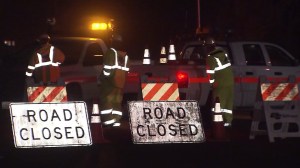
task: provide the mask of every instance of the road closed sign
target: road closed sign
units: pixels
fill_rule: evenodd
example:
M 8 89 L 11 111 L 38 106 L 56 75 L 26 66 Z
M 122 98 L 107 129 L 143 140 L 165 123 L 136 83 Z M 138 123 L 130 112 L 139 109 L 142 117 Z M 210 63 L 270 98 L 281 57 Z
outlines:
M 12 127 L 14 138 L 15 148 L 27 148 L 50 147 L 80 146 L 92 145 L 87 109 L 86 111 L 86 104 L 83 102 L 66 102 L 62 103 L 10 103 L 10 110 Z
M 205 141 L 204 131 L 201 122 L 201 117 L 200 112 L 197 101 L 129 101 L 128 105 L 130 117 L 130 124 L 133 142 L 137 144 L 142 143 L 189 143 L 201 142 Z

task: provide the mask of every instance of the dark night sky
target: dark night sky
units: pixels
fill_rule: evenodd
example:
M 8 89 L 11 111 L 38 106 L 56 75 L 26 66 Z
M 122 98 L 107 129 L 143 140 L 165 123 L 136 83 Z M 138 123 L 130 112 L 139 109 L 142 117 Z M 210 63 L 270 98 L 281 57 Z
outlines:
M 106 0 L 1 0 L 0 13 L 1 25 L 0 29 L 1 35 L 0 39 L 7 38 L 14 38 L 22 40 L 34 39 L 39 34 L 46 30 L 46 17 L 56 16 L 57 22 L 55 29 L 55 34 L 66 35 L 78 35 L 84 24 L 85 19 L 91 16 L 105 16 L 115 19 L 121 33 L 126 41 L 132 47 L 128 50 L 134 54 L 143 54 L 143 50 L 147 44 L 155 52 L 159 52 L 159 48 L 162 43 L 166 44 L 170 39 L 174 40 L 176 35 L 190 34 L 193 35 L 197 26 L 197 0 L 181 0 L 177 1 L 171 0 Z M 300 2 L 297 0 L 262 0 L 243 1 L 237 0 L 200 0 L 201 6 L 201 26 L 209 27 L 217 38 L 223 39 L 227 29 L 233 30 L 232 39 L 245 40 L 263 40 L 278 43 L 289 49 L 293 53 L 300 53 L 296 50 L 300 35 L 298 26 L 300 25 L 299 12 Z
M 17 38 L 24 41 L 28 39 L 36 37 L 41 33 L 46 30 L 46 21 L 47 17 L 55 16 L 57 21 L 55 29 L 55 34 L 70 35 L 79 35 L 85 22 L 88 17 L 93 16 L 102 16 L 114 18 L 121 33 L 126 41 L 130 46 L 134 46 L 140 50 L 138 53 L 143 52 L 145 45 L 159 47 L 158 43 L 167 42 L 174 37 L 177 32 L 181 32 L 185 29 L 191 29 L 195 30 L 197 22 L 196 18 L 197 10 L 197 0 L 183 1 L 177 2 L 170 0 L 158 1 L 160 0 L 146 0 L 142 1 L 138 0 L 128 0 L 124 1 L 112 0 L 108 1 L 94 0 L 35 0 L 3 0 L 1 7 L 1 19 L 3 24 L 0 29 L 3 33 L 1 38 Z

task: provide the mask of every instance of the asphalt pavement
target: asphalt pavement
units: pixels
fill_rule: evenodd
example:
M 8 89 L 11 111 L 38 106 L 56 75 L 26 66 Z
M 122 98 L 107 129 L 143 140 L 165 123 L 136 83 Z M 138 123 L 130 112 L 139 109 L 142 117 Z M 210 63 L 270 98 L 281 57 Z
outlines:
M 33 148 L 27 149 L 14 147 L 12 132 L 8 111 L 1 111 L 0 120 L 1 124 L 0 133 L 0 168 L 30 167 L 31 168 L 91 168 L 95 167 L 108 168 L 112 167 L 121 168 L 127 167 L 152 168 L 165 167 L 195 168 L 238 167 L 242 168 L 249 167 L 300 167 L 300 138 L 292 138 L 278 139 L 273 143 L 269 143 L 267 134 L 256 137 L 253 141 L 249 139 L 249 135 L 251 120 L 247 119 L 234 119 L 233 126 L 229 138 L 219 140 L 212 137 L 212 127 L 205 125 L 205 142 L 199 143 L 180 143 L 158 144 L 132 144 L 130 130 L 126 122 L 121 129 L 105 134 L 109 141 L 108 143 L 94 144 L 90 146 L 68 147 L 40 148 Z

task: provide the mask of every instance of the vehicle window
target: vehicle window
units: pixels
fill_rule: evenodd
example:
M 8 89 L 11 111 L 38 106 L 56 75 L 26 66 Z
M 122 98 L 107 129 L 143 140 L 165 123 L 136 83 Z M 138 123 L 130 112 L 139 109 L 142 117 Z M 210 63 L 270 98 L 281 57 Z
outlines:
M 206 59 L 205 53 L 202 46 L 198 46 L 194 45 L 196 46 L 188 46 L 185 50 L 183 54 L 183 58 L 182 56 L 183 61 L 190 61 L 188 60 L 194 61 L 198 64 L 203 65 L 205 64 L 205 57 Z
M 266 47 L 268 54 L 270 58 L 271 64 L 273 66 L 296 66 L 296 62 L 292 59 L 284 52 L 280 49 L 274 46 L 268 45 L 266 45 Z
M 85 43 L 83 43 L 79 41 L 61 40 L 54 40 L 53 39 L 52 44 L 63 52 L 65 56 L 65 60 L 62 64 L 62 66 L 69 65 L 77 64 L 79 60 L 84 44 Z
M 83 61 L 83 66 L 87 66 L 102 65 L 103 61 L 103 53 L 104 53 L 100 45 L 99 45 L 95 43 L 92 44 L 88 46 L 86 54 Z
M 260 46 L 255 44 L 245 44 L 247 45 L 243 45 L 243 49 L 245 54 L 245 57 L 247 65 L 260 66 L 266 65 L 265 59 Z

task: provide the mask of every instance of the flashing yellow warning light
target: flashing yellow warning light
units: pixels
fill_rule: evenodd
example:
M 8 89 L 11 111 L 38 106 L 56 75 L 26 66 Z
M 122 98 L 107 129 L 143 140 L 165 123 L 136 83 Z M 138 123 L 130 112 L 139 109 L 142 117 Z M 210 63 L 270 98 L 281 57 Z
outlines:
M 108 24 L 107 23 L 103 23 L 95 22 L 91 24 L 91 30 L 97 31 L 98 30 L 107 30 L 108 28 Z

